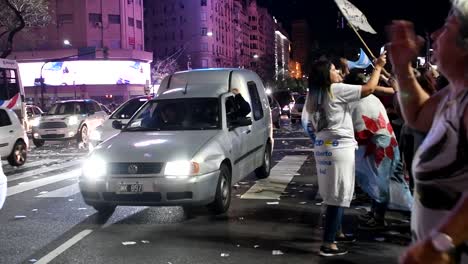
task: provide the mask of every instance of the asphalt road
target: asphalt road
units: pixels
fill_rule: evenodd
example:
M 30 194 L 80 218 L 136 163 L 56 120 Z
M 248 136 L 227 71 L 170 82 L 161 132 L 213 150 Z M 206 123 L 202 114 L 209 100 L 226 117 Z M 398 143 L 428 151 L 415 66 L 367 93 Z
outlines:
M 365 232 L 356 230 L 358 216 L 370 205 L 355 203 L 346 212 L 344 227 L 345 233 L 355 233 L 358 237 L 358 242 L 349 246 L 350 254 L 341 257 L 321 258 L 317 254 L 321 238 L 321 202 L 316 200 L 317 186 L 312 146 L 299 127 L 290 127 L 288 120 L 283 120 L 283 128 L 275 131 L 275 149 L 273 155 L 274 177 L 285 177 L 291 181 L 283 189 L 268 191 L 271 186 L 269 182 L 258 183 L 254 174 L 250 175 L 236 186 L 232 194 L 231 208 L 226 215 L 212 216 L 207 209 L 201 208 L 188 212 L 179 207 L 118 207 L 111 217 L 99 217 L 96 211 L 84 203 L 76 185 L 80 162 L 86 154 L 85 150 L 77 149 L 75 145 L 60 144 L 48 146 L 38 149 L 31 147 L 28 163 L 22 168 L 13 168 L 4 164 L 4 170 L 8 177 L 8 195 L 5 206 L 0 212 L 0 263 L 149 263 L 174 264 L 265 263 L 271 264 L 280 263 L 396 263 L 398 256 L 408 241 L 408 234 L 404 234 L 405 228 L 396 228 L 388 232 Z M 390 213 L 388 221 L 404 226 L 408 221 L 398 213 Z

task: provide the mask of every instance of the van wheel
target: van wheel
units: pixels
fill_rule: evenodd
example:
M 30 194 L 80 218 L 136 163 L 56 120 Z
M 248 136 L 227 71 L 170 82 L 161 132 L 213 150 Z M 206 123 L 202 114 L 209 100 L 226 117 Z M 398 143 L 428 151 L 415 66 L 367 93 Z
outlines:
M 110 205 L 101 204 L 97 205 L 93 205 L 93 208 L 97 211 L 99 215 L 110 215 L 115 211 L 116 207 L 116 205 Z
M 265 151 L 263 159 L 263 163 L 261 167 L 257 168 L 255 171 L 257 178 L 262 179 L 266 178 L 270 175 L 271 167 L 271 146 L 268 142 L 265 148 Z
M 33 140 L 33 144 L 38 148 L 43 146 L 45 142 L 44 140 L 34 139 Z
M 18 140 L 15 144 L 13 148 L 12 152 L 8 158 L 8 163 L 12 166 L 22 166 L 26 162 L 27 154 L 27 147 L 23 140 Z
M 212 212 L 217 215 L 225 213 L 229 209 L 230 205 L 231 197 L 231 173 L 228 167 L 223 163 L 220 168 L 220 173 L 216 190 L 215 199 L 209 206 Z
M 83 125 L 79 131 L 78 134 L 77 139 L 77 143 L 82 143 L 86 145 L 87 145 L 89 141 L 88 130 L 87 126 L 85 125 Z

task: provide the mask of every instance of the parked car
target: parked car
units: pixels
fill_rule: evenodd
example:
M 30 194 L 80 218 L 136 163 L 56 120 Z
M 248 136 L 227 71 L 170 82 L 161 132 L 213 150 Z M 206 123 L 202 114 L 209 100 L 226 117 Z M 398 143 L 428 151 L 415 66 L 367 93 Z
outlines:
M 41 117 L 37 125 L 38 126 L 33 126 L 33 142 L 36 147 L 40 147 L 43 146 L 45 141 L 75 140 L 79 143 L 89 144 L 89 134 L 100 125 L 104 122 L 107 117 L 106 113 L 96 101 L 89 99 L 85 99 L 83 100 L 72 100 L 55 103 L 45 115 Z
M 294 105 L 291 109 L 291 123 L 293 123 L 300 122 L 305 102 L 306 97 L 304 96 L 299 96 L 295 101 Z
M 97 127 L 90 135 L 90 141 L 89 148 L 90 152 L 99 144 L 111 137 L 119 133 L 121 131 L 112 127 L 112 122 L 117 120 L 121 122 L 124 126 L 128 122 L 135 112 L 145 103 L 153 96 L 138 96 L 140 97 L 133 98 L 124 103 L 120 106 L 105 120 L 103 124 Z
M 270 107 L 272 119 L 272 122 L 276 129 L 281 127 L 281 107 L 276 99 L 275 100 L 272 96 L 268 95 L 268 99 Z
M 290 111 L 292 107 L 293 107 L 295 102 L 294 97 L 293 97 L 291 92 L 286 90 L 287 91 L 283 90 L 284 91 L 278 91 L 274 93 L 273 92 L 273 97 L 278 101 L 280 105 L 282 110 L 281 114 L 283 115 L 287 115 L 289 119 L 290 117 Z
M 13 166 L 22 166 L 26 162 L 27 156 L 28 142 L 28 138 L 26 132 L 23 127 L 17 115 L 12 110 L 4 108 L 0 108 L 0 155 L 1 159 L 7 159 L 9 164 Z
M 258 75 L 251 71 L 240 69 L 210 69 L 179 72 L 166 77 L 162 82 L 156 98 L 149 101 L 130 119 L 127 125 L 122 128 L 122 123 L 117 120 L 113 121 L 114 128 L 123 129 L 120 133 L 98 145 L 83 163 L 83 172 L 79 180 L 80 190 L 86 204 L 94 207 L 98 212 L 108 214 L 113 212 L 117 205 L 156 206 L 176 205 L 189 207 L 208 205 L 215 214 L 221 214 L 229 210 L 232 186 L 254 171 L 259 178 L 266 178 L 270 174 L 273 134 L 270 109 L 264 87 Z M 238 89 L 245 100 L 250 104 L 252 111 L 245 117 L 237 110 L 239 105 L 230 91 L 231 87 Z
M 33 124 L 37 126 L 39 124 L 40 118 L 43 114 L 44 113 L 41 108 L 35 105 L 26 105 L 27 120 L 26 131 L 29 135 L 32 131 Z
M 2 164 L 0 162 L 0 208 L 1 210 L 3 206 L 7 195 L 7 179 L 4 173 L 3 172 Z

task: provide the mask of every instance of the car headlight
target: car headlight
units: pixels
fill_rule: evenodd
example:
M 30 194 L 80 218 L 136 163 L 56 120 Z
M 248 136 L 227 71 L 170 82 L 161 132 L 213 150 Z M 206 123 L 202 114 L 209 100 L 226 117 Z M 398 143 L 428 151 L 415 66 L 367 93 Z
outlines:
M 97 129 L 96 129 L 92 131 L 90 135 L 90 140 L 97 141 L 101 141 L 102 135 L 102 131 L 101 131 Z
M 167 162 L 165 168 L 164 172 L 165 176 L 186 176 L 184 177 L 195 175 L 199 173 L 200 171 L 200 167 L 199 163 L 191 161 L 173 161 L 171 162 Z
M 106 175 L 107 171 L 107 165 L 104 159 L 101 158 L 97 156 L 92 156 L 87 159 L 84 162 L 82 166 L 82 173 L 83 177 L 84 177 L 91 180 L 98 180 L 102 178 Z
M 39 118 L 35 118 L 37 119 L 33 119 L 31 122 L 31 125 L 34 127 L 38 127 L 40 124 L 40 119 Z
M 76 116 L 70 116 L 68 119 L 67 124 L 70 126 L 77 125 L 79 120 L 78 121 L 78 117 Z

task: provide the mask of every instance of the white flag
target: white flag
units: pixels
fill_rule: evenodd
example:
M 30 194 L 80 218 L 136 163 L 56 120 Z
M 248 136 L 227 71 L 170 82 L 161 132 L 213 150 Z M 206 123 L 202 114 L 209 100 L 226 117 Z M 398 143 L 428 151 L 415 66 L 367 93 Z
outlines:
M 335 2 L 343 15 L 348 21 L 351 24 L 356 28 L 360 30 L 375 34 L 377 33 L 371 26 L 368 22 L 367 19 L 363 13 L 351 3 L 347 0 L 335 0 Z

